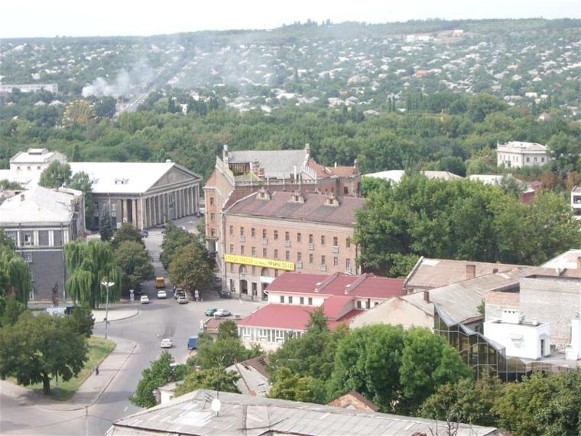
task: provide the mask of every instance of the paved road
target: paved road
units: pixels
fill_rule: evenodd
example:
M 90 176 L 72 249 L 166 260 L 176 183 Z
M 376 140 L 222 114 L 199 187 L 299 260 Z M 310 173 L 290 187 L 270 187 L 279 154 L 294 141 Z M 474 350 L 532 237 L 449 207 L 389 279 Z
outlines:
M 134 393 L 142 372 L 161 353 L 160 340 L 164 337 L 171 337 L 175 346 L 169 350 L 177 362 L 185 362 L 189 353 L 186 346 L 188 337 L 199 332 L 200 320 L 207 320 L 204 311 L 209 306 L 228 308 L 233 314 L 246 315 L 261 307 L 259 303 L 219 299 L 215 293 L 202 294 L 204 301 L 180 305 L 171 297 L 159 300 L 151 280 L 144 287 L 152 302 L 146 306 L 136 302 L 112 305 L 109 317 L 108 337 L 117 341 L 118 345 L 113 355 L 100 366 L 100 376 L 93 375 L 86 381 L 78 394 L 69 402 L 57 402 L 45 399 L 21 387 L 1 382 L 0 403 L 0 434 L 27 435 L 103 435 L 115 420 L 141 410 L 129 402 L 128 398 Z M 162 237 L 161 230 L 152 230 L 145 243 L 155 261 L 156 274 L 167 276 L 159 262 L 159 247 Z M 105 336 L 105 327 L 101 317 L 93 333 L 98 336 Z M 128 314 L 129 318 L 117 319 L 115 314 Z M 185 222 L 191 226 L 195 223 Z

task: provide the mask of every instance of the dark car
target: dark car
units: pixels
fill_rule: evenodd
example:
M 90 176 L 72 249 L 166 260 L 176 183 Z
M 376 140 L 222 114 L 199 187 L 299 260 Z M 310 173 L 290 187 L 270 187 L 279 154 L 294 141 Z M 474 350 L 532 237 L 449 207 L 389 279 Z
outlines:
M 143 229 L 141 230 L 140 231 L 140 235 L 142 238 L 146 238 L 150 235 L 149 234 L 148 230 Z

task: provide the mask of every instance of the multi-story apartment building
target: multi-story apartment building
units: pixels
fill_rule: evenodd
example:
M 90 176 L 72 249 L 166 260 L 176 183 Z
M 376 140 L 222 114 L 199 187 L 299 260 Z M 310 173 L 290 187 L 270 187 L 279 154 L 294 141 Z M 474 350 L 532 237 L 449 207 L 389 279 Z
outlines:
M 305 149 L 268 151 L 257 150 L 249 151 L 230 151 L 225 144 L 222 157 L 217 157 L 215 169 L 205 186 L 205 228 L 207 247 L 210 252 L 216 253 L 217 264 L 220 268 L 224 268 L 226 262 L 224 257 L 231 243 L 225 243 L 225 233 L 224 212 L 237 201 L 263 188 L 271 192 L 288 192 L 315 193 L 331 195 L 341 198 L 346 197 L 359 197 L 362 177 L 356 161 L 353 166 L 332 166 L 328 167 L 318 164 L 310 155 L 310 148 L 307 143 Z M 270 216 L 272 233 L 275 227 L 283 225 Z M 226 288 L 244 289 L 234 282 L 231 286 L 225 282 Z M 314 221 L 310 226 L 317 227 Z M 227 273 L 222 269 L 221 274 Z M 257 286 L 257 293 L 261 286 Z
M 581 186 L 576 186 L 572 189 L 571 194 L 571 206 L 576 219 L 581 220 Z
M 243 298 L 265 299 L 265 287 L 284 271 L 292 271 L 308 273 L 340 273 L 359 274 L 356 264 L 359 249 L 352 241 L 354 229 L 355 211 L 363 206 L 364 201 L 361 197 L 327 195 L 323 194 L 279 191 L 272 192 L 263 188 L 230 205 L 220 216 L 223 237 L 221 251 L 225 254 L 217 258 L 227 290 Z
M 509 168 L 518 168 L 528 166 L 541 166 L 550 161 L 549 150 L 547 146 L 536 143 L 526 142 L 512 141 L 505 144 L 497 144 L 497 166 L 501 167 L 502 166 Z
M 14 240 L 17 252 L 28 262 L 32 276 L 33 286 L 31 300 L 46 300 L 51 298 L 53 288 L 58 288 L 58 298 L 62 300 L 66 299 L 64 284 L 68 278 L 65 264 L 64 251 L 65 244 L 84 236 L 85 227 L 84 200 L 82 192 L 66 188 L 50 189 L 37 186 L 31 189 L 21 192 L 5 200 L 0 206 L 0 228 L 4 230 L 7 236 Z

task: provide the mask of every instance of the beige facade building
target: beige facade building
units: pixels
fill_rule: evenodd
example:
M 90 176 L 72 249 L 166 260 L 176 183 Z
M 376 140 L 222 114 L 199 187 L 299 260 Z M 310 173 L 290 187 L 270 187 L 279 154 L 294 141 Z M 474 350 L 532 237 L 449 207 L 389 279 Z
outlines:
M 519 168 L 527 166 L 541 166 L 546 164 L 550 159 L 549 150 L 547 146 L 535 143 L 527 142 L 512 141 L 505 144 L 497 144 L 497 166 L 501 167 L 502 166 L 509 168 Z
M 324 194 L 269 191 L 263 188 L 258 192 L 251 194 L 228 207 L 220 217 L 223 230 L 222 246 L 217 257 L 227 290 L 244 298 L 265 299 L 264 288 L 282 272 L 291 271 L 310 273 L 340 273 L 359 274 L 356 262 L 359 248 L 352 242 L 355 219 L 355 211 L 363 206 L 364 200 L 359 197 L 339 197 Z
M 207 248 L 216 255 L 217 263 L 221 271 L 224 289 L 240 293 L 260 300 L 262 289 L 281 271 L 301 271 L 307 269 L 317 272 L 355 270 L 355 255 L 344 256 L 339 252 L 319 253 L 313 252 L 321 241 L 321 236 L 325 235 L 325 245 L 330 248 L 334 238 L 338 238 L 341 232 L 347 232 L 341 236 L 344 244 L 348 233 L 351 237 L 354 215 L 348 211 L 349 224 L 341 223 L 340 232 L 333 221 L 326 222 L 322 217 L 311 219 L 286 219 L 274 214 L 261 216 L 261 211 L 240 214 L 236 212 L 241 206 L 230 209 L 236 203 L 259 191 L 270 198 L 286 195 L 284 202 L 291 198 L 291 194 L 297 195 L 295 205 L 299 204 L 312 193 L 320 197 L 319 203 L 336 200 L 342 211 L 351 205 L 351 199 L 344 203 L 342 199 L 359 197 L 362 178 L 356 161 L 353 166 L 324 166 L 317 163 L 310 155 L 310 148 L 307 143 L 304 149 L 267 151 L 258 150 L 246 151 L 231 151 L 224 145 L 222 157 L 217 157 L 215 170 L 205 186 L 205 224 Z M 310 244 L 314 250 L 296 250 L 297 244 Z M 250 257 L 257 260 L 239 262 L 233 256 Z M 356 249 L 351 243 L 349 249 L 355 253 Z M 253 244 L 244 241 L 252 237 Z M 341 247 L 338 239 L 335 251 Z M 245 234 L 238 233 L 244 227 Z M 326 236 L 330 230 L 334 234 Z M 313 242 L 308 242 L 311 234 Z M 334 265 L 336 257 L 338 265 Z

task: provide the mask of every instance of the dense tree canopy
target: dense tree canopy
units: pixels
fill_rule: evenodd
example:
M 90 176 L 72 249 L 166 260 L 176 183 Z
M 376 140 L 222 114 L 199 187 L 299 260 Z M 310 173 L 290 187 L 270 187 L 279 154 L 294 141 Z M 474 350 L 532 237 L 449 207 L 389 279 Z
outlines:
M 71 178 L 71 169 L 69 164 L 60 162 L 55 160 L 51 162 L 47 168 L 42 172 L 40 177 L 39 184 L 41 186 L 49 188 L 59 188 L 63 186 L 69 182 Z

